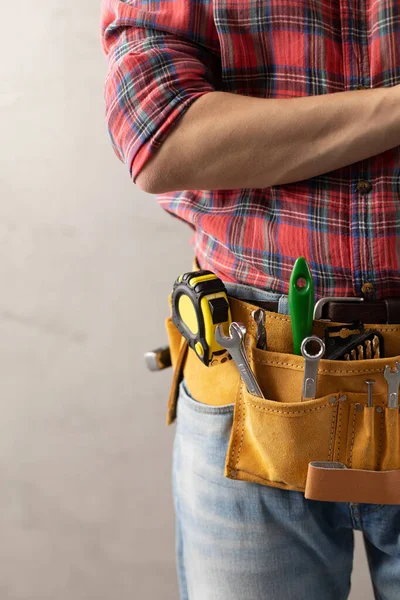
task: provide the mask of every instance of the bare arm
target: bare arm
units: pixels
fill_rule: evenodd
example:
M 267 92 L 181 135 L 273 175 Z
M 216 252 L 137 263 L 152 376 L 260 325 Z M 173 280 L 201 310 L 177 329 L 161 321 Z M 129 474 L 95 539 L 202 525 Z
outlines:
M 316 96 L 285 99 L 262 99 L 216 91 L 203 95 L 192 104 L 139 175 L 136 182 L 141 189 L 152 194 L 189 189 L 216 189 L 261 188 L 300 181 L 340 168 L 383 152 L 400 144 L 400 85 L 389 88 L 348 91 Z

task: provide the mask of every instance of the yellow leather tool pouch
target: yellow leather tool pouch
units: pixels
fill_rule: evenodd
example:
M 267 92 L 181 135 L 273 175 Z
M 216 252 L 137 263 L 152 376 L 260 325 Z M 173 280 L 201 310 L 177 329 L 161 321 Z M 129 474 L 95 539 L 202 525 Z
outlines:
M 168 318 L 167 327 L 174 370 L 167 423 L 174 421 L 178 385 L 183 376 L 192 396 L 198 401 L 207 404 L 234 404 L 234 417 L 224 471 L 226 477 L 289 490 L 302 491 L 307 498 L 316 500 L 386 504 L 400 504 L 400 413 L 398 408 L 387 408 L 387 383 L 384 377 L 385 365 L 394 367 L 396 360 L 400 362 L 400 325 L 366 325 L 366 329 L 376 329 L 382 332 L 385 340 L 385 358 L 354 361 L 320 360 L 316 399 L 301 400 L 304 371 L 304 358 L 293 354 L 290 316 L 265 311 L 268 351 L 256 349 L 255 326 L 250 314 L 256 307 L 230 297 L 230 303 L 233 320 L 242 322 L 247 326 L 246 351 L 251 366 L 265 397 L 260 398 L 248 393 L 233 361 L 208 368 L 202 364 Z M 332 322 L 314 321 L 312 333 L 324 339 L 324 328 Z M 374 379 L 373 394 L 373 407 L 367 407 L 367 379 Z

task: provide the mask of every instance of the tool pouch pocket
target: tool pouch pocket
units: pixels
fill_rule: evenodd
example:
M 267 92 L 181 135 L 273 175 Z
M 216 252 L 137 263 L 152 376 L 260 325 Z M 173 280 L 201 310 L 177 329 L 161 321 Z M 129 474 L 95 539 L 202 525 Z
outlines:
M 235 406 L 234 422 L 224 475 L 231 478 L 262 483 L 273 486 L 295 490 L 304 490 L 308 464 L 312 460 L 327 461 L 332 460 L 336 407 L 331 401 L 330 395 L 304 402 L 276 401 L 258 398 L 250 394 L 241 383 L 241 390 Z
M 379 465 L 381 448 L 380 444 L 381 440 L 381 415 L 383 414 L 376 411 L 376 406 L 371 407 L 365 406 L 362 401 L 366 398 L 361 394 L 359 395 L 361 402 L 357 402 L 357 394 L 352 393 L 349 406 L 341 409 L 343 412 L 342 419 L 348 423 L 348 430 L 345 437 L 342 432 L 338 432 L 338 437 L 342 434 L 346 439 L 346 453 L 345 464 L 350 468 L 355 468 L 371 470 L 379 469 Z
M 399 432 L 400 424 L 400 416 L 399 409 L 385 407 L 383 411 L 380 414 L 382 435 L 379 440 L 380 446 L 380 469 L 385 470 L 400 469 L 400 436 Z
M 264 395 L 265 399 L 250 394 L 242 382 L 235 406 L 234 421 L 225 466 L 225 474 L 228 478 L 260 483 L 269 486 L 306 492 L 306 496 L 311 498 L 332 501 L 375 502 L 400 504 L 400 456 L 399 433 L 400 418 L 399 409 L 386 407 L 386 383 L 382 375 L 386 364 L 393 364 L 398 357 L 387 359 L 372 359 L 354 362 L 320 359 L 316 399 L 300 400 L 304 371 L 304 360 L 302 356 L 280 352 L 264 351 L 253 347 L 248 350 L 248 357 Z M 372 407 L 367 406 L 367 387 L 364 381 L 372 377 L 375 381 Z M 376 475 L 383 476 L 390 471 L 391 491 L 388 495 L 377 480 Z M 322 470 L 313 469 L 309 496 L 307 492 L 310 465 L 323 465 Z M 339 477 L 339 497 L 335 497 L 337 485 L 332 480 Z M 323 484 L 317 479 L 321 472 L 328 482 Z M 361 486 L 355 483 L 360 474 L 364 478 Z M 376 494 L 377 486 L 381 488 L 380 496 Z M 386 487 L 382 476 L 379 480 Z
M 329 393 L 301 402 L 301 394 L 303 374 L 303 357 L 277 352 L 262 351 L 254 348 L 251 351 L 251 363 L 264 395 L 265 399 L 250 394 L 242 381 L 235 407 L 234 420 L 225 468 L 225 476 L 232 478 L 261 483 L 275 487 L 304 491 L 308 465 L 311 460 L 329 461 L 333 459 L 338 403 L 338 394 L 334 395 Z

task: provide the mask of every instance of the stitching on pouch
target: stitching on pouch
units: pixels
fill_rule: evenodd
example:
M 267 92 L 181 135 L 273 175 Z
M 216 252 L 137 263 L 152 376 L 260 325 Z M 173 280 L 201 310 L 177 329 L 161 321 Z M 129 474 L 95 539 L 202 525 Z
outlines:
M 337 410 L 337 404 L 336 404 L 333 411 L 332 417 L 331 432 L 329 449 L 328 456 L 328 460 L 331 461 L 332 459 L 331 454 L 333 449 L 334 435 L 334 427 L 336 418 Z
M 349 465 L 350 469 L 352 465 L 352 459 L 353 449 L 355 434 L 355 426 L 356 414 L 356 410 L 354 406 L 353 408 L 353 414 L 352 433 L 351 443 L 350 452 L 350 456 Z
M 338 437 L 337 454 L 337 460 L 340 460 L 340 449 L 341 435 L 342 415 L 343 409 L 341 405 L 338 410 L 339 410 L 338 425 L 338 434 L 337 439 Z
M 241 452 L 244 438 L 244 434 L 245 412 L 245 403 L 243 400 L 242 407 L 243 405 L 242 422 L 242 430 L 240 443 L 238 451 L 237 458 L 235 465 L 235 469 L 239 461 L 239 459 Z M 243 387 L 244 383 L 242 386 L 242 391 L 243 389 Z
M 242 400 L 242 386 L 240 386 L 240 390 L 238 404 L 237 411 L 238 411 L 236 427 L 236 435 L 234 436 L 234 440 L 232 445 L 231 460 L 232 464 L 235 465 L 235 460 L 234 460 L 236 445 L 240 423 L 240 414 L 242 410 L 243 401 Z
M 320 410 L 327 407 L 331 406 L 329 402 L 320 406 L 313 408 L 295 411 L 288 411 L 271 409 L 257 405 L 246 400 L 243 401 L 250 406 L 258 409 L 261 411 L 270 413 L 289 414 L 303 414 L 312 412 Z
M 319 369 L 319 373 L 336 374 L 346 374 L 379 373 L 383 370 L 379 367 L 374 369 L 350 370 L 346 369 L 324 369 L 320 367 Z M 280 365 L 288 367 L 292 367 L 296 369 L 302 371 L 304 366 L 294 364 L 294 363 L 258 359 L 254 357 L 254 361 L 261 364 L 270 365 Z
M 378 331 L 385 332 L 389 332 L 389 333 L 393 332 L 397 332 L 400 331 L 400 327 L 397 327 L 392 329 L 390 328 L 378 328 Z M 373 331 L 375 329 L 373 328 L 364 328 L 369 331 Z
M 378 454 L 377 458 L 378 470 L 381 466 L 381 456 L 382 442 L 382 438 L 384 419 L 384 413 L 383 411 L 380 415 L 380 426 L 379 435 Z

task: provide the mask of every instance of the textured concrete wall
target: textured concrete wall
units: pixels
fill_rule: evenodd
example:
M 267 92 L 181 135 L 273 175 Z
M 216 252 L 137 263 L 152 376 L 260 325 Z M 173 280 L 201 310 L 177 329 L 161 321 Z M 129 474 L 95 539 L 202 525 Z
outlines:
M 0 600 L 176 600 L 178 596 L 174 562 L 174 524 L 170 479 L 173 429 L 163 425 L 171 371 L 151 375 L 144 367 L 143 352 L 165 342 L 164 318 L 167 313 L 166 297 L 177 274 L 191 267 L 190 229 L 160 210 L 154 198 L 131 185 L 126 167 L 114 157 L 103 121 L 103 88 L 106 66 L 99 43 L 99 2 L 24 1 L 2 5 L 2 58 L 0 65 L 1 146 L 0 151 L 0 395 Z M 358 544 L 352 598 L 372 598 L 363 552 Z

